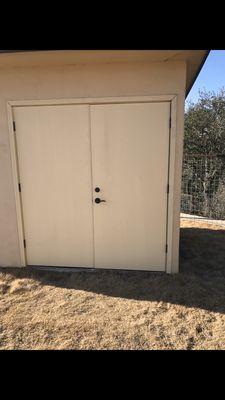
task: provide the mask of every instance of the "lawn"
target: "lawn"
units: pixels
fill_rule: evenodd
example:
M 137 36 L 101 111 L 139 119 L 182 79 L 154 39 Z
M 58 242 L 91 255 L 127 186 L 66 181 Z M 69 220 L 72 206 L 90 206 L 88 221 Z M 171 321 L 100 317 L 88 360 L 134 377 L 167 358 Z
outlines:
M 181 231 L 181 272 L 175 276 L 159 273 L 114 271 L 66 272 L 31 271 L 27 269 L 0 269 L 0 349 L 225 349 L 225 231 L 221 227 L 203 222 L 182 222 Z

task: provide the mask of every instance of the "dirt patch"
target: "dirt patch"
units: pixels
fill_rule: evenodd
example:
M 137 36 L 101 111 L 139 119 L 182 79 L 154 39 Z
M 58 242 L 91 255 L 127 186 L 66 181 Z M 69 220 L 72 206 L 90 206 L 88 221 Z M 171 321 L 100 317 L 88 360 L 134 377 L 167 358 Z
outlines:
M 0 349 L 191 349 L 225 349 L 225 231 L 221 228 L 194 221 L 190 223 L 184 221 L 181 231 L 181 272 L 177 275 L 167 275 L 162 273 L 114 271 L 107 271 L 64 273 L 58 272 L 36 271 L 25 269 L 0 269 Z

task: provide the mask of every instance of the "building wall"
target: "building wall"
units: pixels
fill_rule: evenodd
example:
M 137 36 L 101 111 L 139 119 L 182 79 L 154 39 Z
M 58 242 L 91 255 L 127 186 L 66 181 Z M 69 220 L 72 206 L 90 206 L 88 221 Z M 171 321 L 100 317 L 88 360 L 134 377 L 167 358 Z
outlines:
M 7 115 L 7 101 L 20 100 L 67 99 L 83 97 L 99 97 L 157 95 L 178 95 L 177 114 L 177 130 L 174 205 L 173 246 L 173 270 L 176 271 L 178 267 L 179 219 L 181 171 L 183 136 L 183 116 L 185 92 L 186 70 L 186 64 L 182 61 L 177 62 L 152 62 L 96 63 L 56 66 L 0 68 L 0 201 L 0 266 L 20 266 L 20 256 L 15 203 L 10 155 L 8 122 Z

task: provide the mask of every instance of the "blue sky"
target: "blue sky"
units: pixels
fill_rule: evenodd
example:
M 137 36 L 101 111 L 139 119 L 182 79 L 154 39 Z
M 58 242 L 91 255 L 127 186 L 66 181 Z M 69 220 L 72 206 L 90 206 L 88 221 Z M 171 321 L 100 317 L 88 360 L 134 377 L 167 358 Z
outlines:
M 186 107 L 189 101 L 197 102 L 199 95 L 198 91 L 204 89 L 217 92 L 221 87 L 225 87 L 225 50 L 211 50 L 207 59 L 190 92 L 186 100 Z

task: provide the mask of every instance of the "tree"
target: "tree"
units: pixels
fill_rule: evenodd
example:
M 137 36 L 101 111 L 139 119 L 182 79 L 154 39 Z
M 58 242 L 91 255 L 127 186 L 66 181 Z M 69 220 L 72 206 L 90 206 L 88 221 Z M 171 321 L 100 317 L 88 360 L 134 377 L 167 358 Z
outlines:
M 225 155 L 225 90 L 223 87 L 218 93 L 203 91 L 199 91 L 199 99 L 197 103 L 190 102 L 186 113 L 185 114 L 185 121 L 184 125 L 185 129 L 184 146 L 184 153 L 198 153 L 210 155 L 211 154 L 221 154 Z
M 182 208 L 184 212 L 189 209 L 192 213 L 215 218 L 220 215 L 225 219 L 225 197 L 224 199 L 225 191 L 225 90 L 223 87 L 218 93 L 203 91 L 199 91 L 199 101 L 195 104 L 190 102 L 185 117 L 184 155 L 183 170 L 183 180 L 182 184 L 183 190 L 183 195 Z M 188 206 L 185 206 L 189 198 Z

